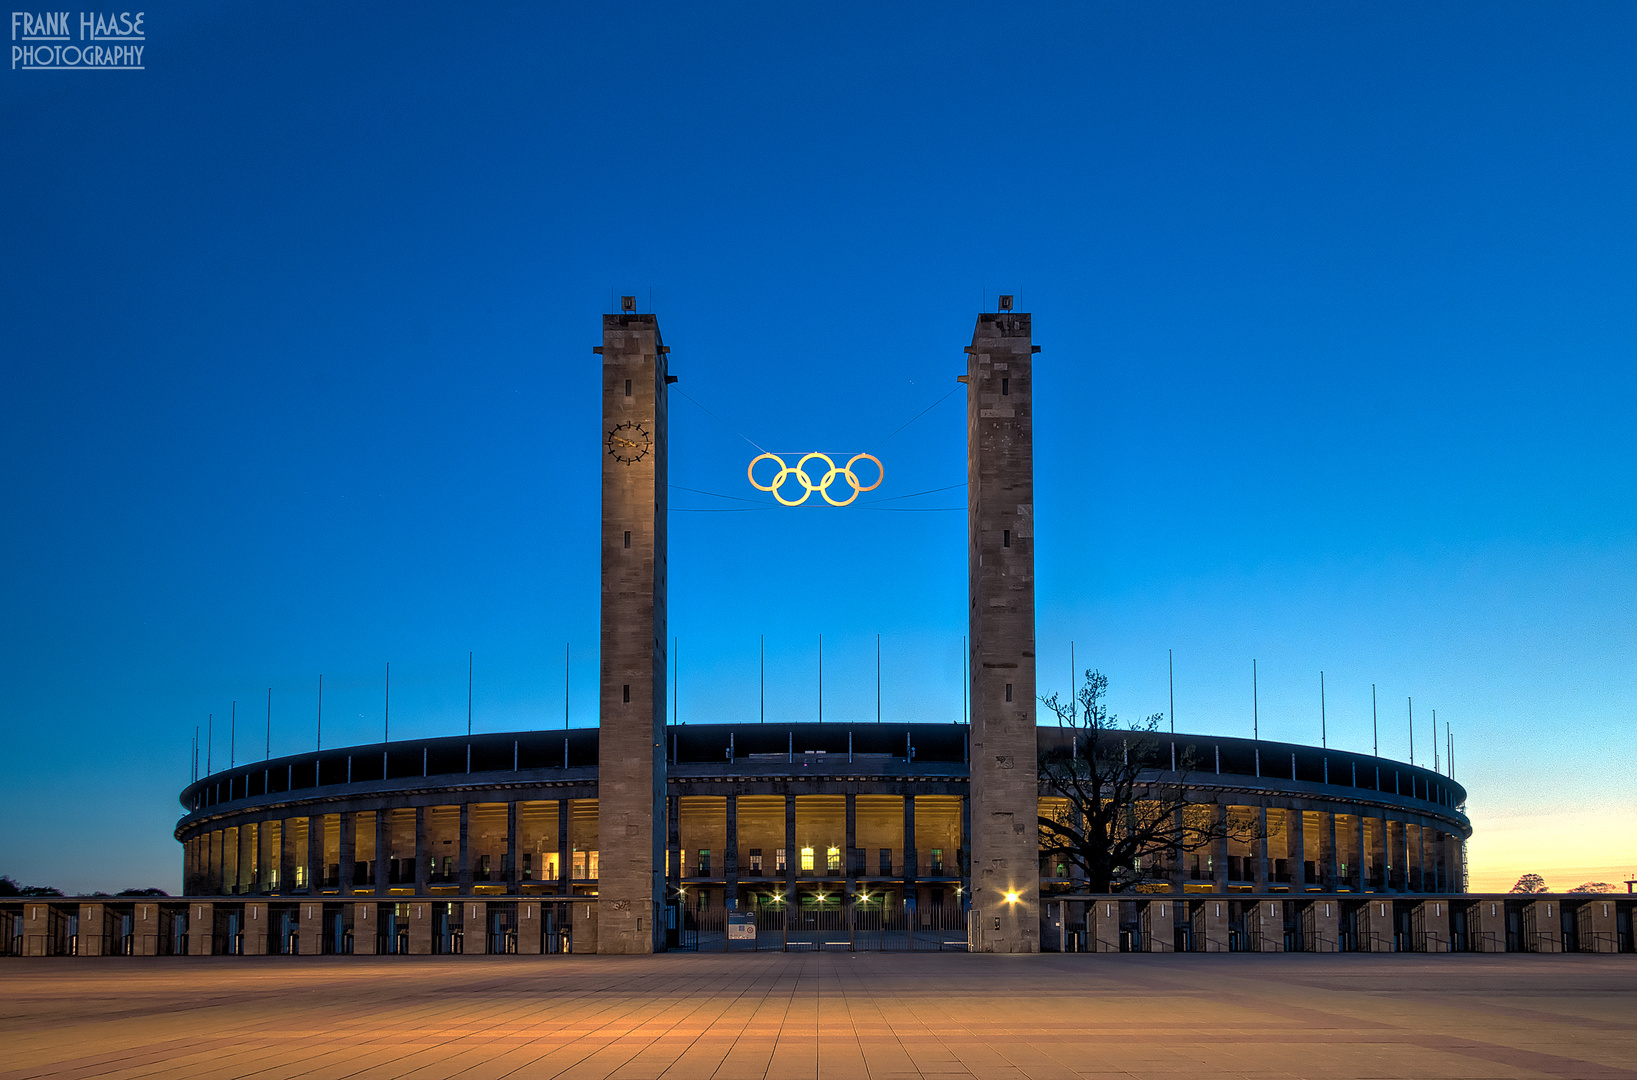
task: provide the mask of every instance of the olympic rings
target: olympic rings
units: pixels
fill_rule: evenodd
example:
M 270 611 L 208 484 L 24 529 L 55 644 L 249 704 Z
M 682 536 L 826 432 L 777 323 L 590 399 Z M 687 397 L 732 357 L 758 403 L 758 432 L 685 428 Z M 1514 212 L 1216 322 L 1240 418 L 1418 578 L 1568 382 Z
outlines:
M 747 477 L 754 488 L 772 493 L 777 501 L 785 506 L 800 506 L 816 490 L 826 502 L 837 507 L 849 505 L 863 492 L 873 491 L 884 481 L 884 468 L 878 458 L 868 453 L 855 454 L 844 466 L 838 468 L 829 456 L 820 452 L 810 452 L 801 457 L 795 466 L 786 465 L 779 455 L 764 453 L 752 460 L 747 470 Z M 867 459 L 877 466 L 879 478 L 872 484 L 864 486 L 853 471 L 854 463 Z M 775 461 L 780 467 L 769 485 L 758 484 L 754 476 L 755 466 L 764 459 Z M 829 489 L 838 477 L 845 479 L 853 493 L 844 501 L 838 501 L 829 496 Z M 803 495 L 798 499 L 786 499 L 780 489 L 793 479 L 803 487 Z M 807 463 L 815 459 L 822 461 L 827 470 L 817 482 L 805 471 Z

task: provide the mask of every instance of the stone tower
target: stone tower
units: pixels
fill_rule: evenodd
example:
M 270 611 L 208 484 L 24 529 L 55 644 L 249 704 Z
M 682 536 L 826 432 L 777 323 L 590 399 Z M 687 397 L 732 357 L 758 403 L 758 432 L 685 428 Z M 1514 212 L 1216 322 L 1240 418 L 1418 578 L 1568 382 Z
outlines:
M 599 953 L 652 953 L 661 941 L 665 828 L 666 758 L 664 749 L 667 593 L 667 352 L 653 314 L 624 313 L 604 315 L 602 354 L 603 385 L 602 532 L 599 805 L 600 863 L 595 937 Z
M 970 777 L 972 910 L 969 938 L 972 951 L 1014 953 L 1039 951 L 1038 782 L 1037 777 L 1032 436 L 1032 345 L 1029 313 L 980 314 L 968 354 L 966 381 L 968 393 L 969 601 L 971 696 L 971 768 Z

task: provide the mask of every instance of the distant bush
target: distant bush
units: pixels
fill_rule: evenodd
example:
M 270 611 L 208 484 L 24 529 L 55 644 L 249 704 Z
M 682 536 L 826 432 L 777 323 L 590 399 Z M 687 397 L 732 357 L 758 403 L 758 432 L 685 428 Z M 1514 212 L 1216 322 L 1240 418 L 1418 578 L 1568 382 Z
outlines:
M 0 876 L 0 897 L 60 897 L 65 894 L 59 889 L 45 886 L 23 886 L 8 876 Z
M 1586 882 L 1567 891 L 1571 893 L 1613 893 L 1617 891 L 1614 885 L 1606 882 Z

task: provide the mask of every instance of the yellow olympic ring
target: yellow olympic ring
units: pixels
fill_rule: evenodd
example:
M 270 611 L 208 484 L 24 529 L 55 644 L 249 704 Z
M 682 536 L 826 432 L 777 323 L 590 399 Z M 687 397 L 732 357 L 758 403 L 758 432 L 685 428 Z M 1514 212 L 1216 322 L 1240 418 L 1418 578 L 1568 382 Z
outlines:
M 766 452 L 752 460 L 747 470 L 747 477 L 754 488 L 772 493 L 778 502 L 786 506 L 801 506 L 815 490 L 830 505 L 839 507 L 849 505 L 862 493 L 874 490 L 884 481 L 884 468 L 878 458 L 868 453 L 855 454 L 844 466 L 838 468 L 829 456 L 820 452 L 810 452 L 801 457 L 795 466 L 786 465 L 780 456 Z M 872 485 L 864 486 L 852 469 L 855 463 L 866 459 L 877 465 L 878 478 Z M 764 459 L 772 460 L 780 466 L 769 485 L 758 484 L 754 476 L 755 466 Z M 838 501 L 829 496 L 829 489 L 838 477 L 845 479 L 853 492 L 846 500 Z M 780 489 L 793 479 L 803 487 L 803 495 L 798 499 L 786 499 Z M 827 470 L 817 482 L 805 471 L 806 464 L 815 459 L 822 461 Z

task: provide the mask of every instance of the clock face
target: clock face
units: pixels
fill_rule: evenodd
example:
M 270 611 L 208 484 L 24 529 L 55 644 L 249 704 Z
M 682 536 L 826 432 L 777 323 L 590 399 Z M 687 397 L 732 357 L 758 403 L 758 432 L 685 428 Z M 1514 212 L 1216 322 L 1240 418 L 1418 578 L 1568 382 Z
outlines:
M 607 438 L 609 453 L 617 460 L 629 465 L 642 459 L 650 453 L 652 448 L 652 437 L 640 424 L 627 422 L 617 425 L 609 431 Z

